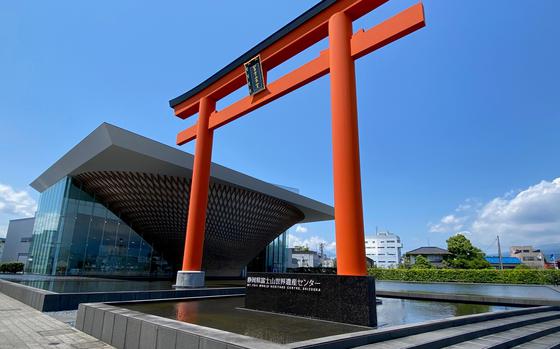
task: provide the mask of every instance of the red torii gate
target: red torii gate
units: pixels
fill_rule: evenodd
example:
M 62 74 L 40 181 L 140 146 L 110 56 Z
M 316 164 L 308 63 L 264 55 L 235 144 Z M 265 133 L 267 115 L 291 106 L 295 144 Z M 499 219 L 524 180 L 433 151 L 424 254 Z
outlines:
M 334 196 L 337 266 L 339 275 L 366 275 L 366 268 L 360 171 L 354 60 L 363 56 L 425 26 L 423 7 L 420 2 L 366 31 L 360 30 L 353 34 L 351 23 L 389 0 L 324 0 L 193 89 L 169 102 L 176 116 L 185 119 L 199 112 L 197 124 L 177 134 L 177 144 L 182 145 L 196 138 L 195 153 L 182 271 L 178 273 L 177 286 L 201 286 L 204 282 L 204 274 L 201 270 L 212 147 L 214 130 L 320 77 L 330 73 L 331 89 Z M 266 72 L 328 36 L 329 48 L 321 52 L 318 57 L 272 82 L 261 92 L 245 97 L 219 111 L 215 109 L 216 102 L 247 83 L 244 63 L 259 56 L 266 81 Z

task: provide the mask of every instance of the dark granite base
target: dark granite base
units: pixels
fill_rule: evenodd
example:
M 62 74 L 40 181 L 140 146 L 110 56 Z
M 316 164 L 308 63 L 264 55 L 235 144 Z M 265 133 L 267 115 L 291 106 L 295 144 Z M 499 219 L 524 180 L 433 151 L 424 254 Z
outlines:
M 368 276 L 344 276 L 321 274 L 291 274 L 269 273 L 249 273 L 247 278 L 246 301 L 246 308 L 309 317 L 338 322 L 367 326 L 377 326 L 375 287 L 374 277 Z

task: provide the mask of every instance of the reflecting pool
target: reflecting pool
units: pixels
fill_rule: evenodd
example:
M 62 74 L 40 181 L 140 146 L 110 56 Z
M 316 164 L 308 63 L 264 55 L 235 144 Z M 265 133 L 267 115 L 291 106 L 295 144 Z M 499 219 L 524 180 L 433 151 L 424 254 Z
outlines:
M 411 282 L 389 281 L 376 281 L 376 289 L 386 291 L 412 291 L 422 293 L 437 293 L 450 294 L 469 295 L 492 296 L 496 297 L 541 299 L 554 300 L 560 300 L 560 291 L 551 287 L 544 285 L 515 285 L 493 284 L 454 283 L 429 283 Z
M 244 335 L 284 344 L 326 336 L 362 331 L 370 328 L 303 318 L 242 309 L 244 305 L 244 296 L 201 300 L 181 301 L 163 301 L 139 303 L 122 303 L 117 306 L 141 312 Z M 377 307 L 379 327 L 414 323 L 424 321 L 471 314 L 511 309 L 516 309 L 512 307 L 413 300 L 381 298 L 382 304 Z

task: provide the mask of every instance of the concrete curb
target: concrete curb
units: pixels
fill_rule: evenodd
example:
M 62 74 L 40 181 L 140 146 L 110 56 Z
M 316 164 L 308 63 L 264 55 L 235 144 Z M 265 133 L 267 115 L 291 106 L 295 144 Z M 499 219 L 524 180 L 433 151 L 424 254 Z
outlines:
M 4 294 L 36 309 L 42 311 L 44 306 L 46 297 L 56 295 L 56 293 L 44 290 L 37 289 L 33 287 L 28 286 L 0 279 L 0 292 Z
M 186 297 L 207 296 L 238 295 L 245 295 L 245 287 L 202 288 L 197 289 L 167 290 L 129 291 L 101 292 L 63 293 L 57 293 L 36 288 L 0 279 L 0 292 L 18 300 L 38 310 L 45 312 L 78 309 L 79 304 L 84 303 L 121 301 L 131 301 L 180 298 Z

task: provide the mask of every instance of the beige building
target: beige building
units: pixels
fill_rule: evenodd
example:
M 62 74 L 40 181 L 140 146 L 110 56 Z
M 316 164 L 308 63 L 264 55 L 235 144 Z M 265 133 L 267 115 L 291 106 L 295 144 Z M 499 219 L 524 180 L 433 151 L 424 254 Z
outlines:
M 545 263 L 545 259 L 543 253 L 537 249 L 533 249 L 533 246 L 510 246 L 510 256 L 519 258 L 522 264 L 527 265 L 528 267 L 541 269 L 544 268 Z

